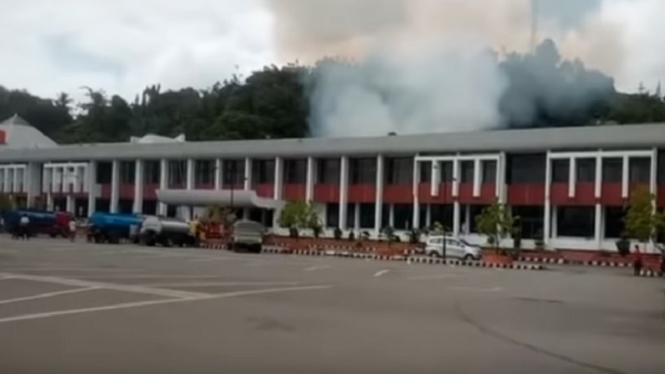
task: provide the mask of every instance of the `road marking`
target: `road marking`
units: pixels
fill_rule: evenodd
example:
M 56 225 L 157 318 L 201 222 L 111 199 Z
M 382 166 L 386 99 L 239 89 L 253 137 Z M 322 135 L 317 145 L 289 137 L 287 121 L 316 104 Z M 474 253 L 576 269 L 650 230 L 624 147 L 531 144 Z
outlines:
M 296 286 L 302 284 L 297 282 L 269 282 L 271 281 L 263 282 L 237 282 L 232 281 L 228 282 L 210 282 L 188 283 L 152 283 L 144 284 L 141 286 L 162 287 L 203 287 L 226 286 Z
M 16 298 L 12 299 L 0 300 L 0 305 L 8 304 L 16 302 L 26 301 L 45 298 L 53 297 L 61 295 L 77 293 L 81 292 L 85 292 L 100 289 L 97 287 L 88 287 L 86 288 L 81 288 L 77 289 L 60 291 L 35 295 L 26 297 Z
M 27 280 L 65 285 L 84 287 L 94 287 L 111 290 L 128 292 L 141 293 L 160 296 L 178 298 L 191 298 L 208 297 L 210 294 L 195 292 L 179 291 L 153 288 L 142 286 L 98 282 L 49 276 L 37 276 L 18 274 L 6 274 L 17 279 Z
M 374 274 L 374 277 L 380 277 L 384 275 L 390 271 L 391 270 L 386 269 L 384 270 L 379 271 Z
M 490 293 L 503 291 L 503 287 L 483 288 L 471 287 L 455 286 L 448 287 L 448 289 L 452 290 L 461 291 L 482 292 L 490 292 Z
M 328 265 L 322 265 L 320 266 L 313 266 L 305 269 L 306 272 L 311 272 L 317 270 L 327 269 L 331 267 Z
M 193 259 L 186 262 L 193 263 L 211 262 L 216 261 L 223 261 L 240 260 L 244 260 L 244 259 L 228 257 L 222 257 L 216 258 L 212 257 L 214 258 L 201 258 Z
M 96 307 L 77 309 L 65 310 L 50 312 L 22 315 L 4 318 L 0 318 L 0 324 L 19 321 L 39 319 L 54 317 L 64 315 L 79 314 L 104 311 L 135 308 L 156 305 L 174 303 L 178 303 L 207 300 L 228 298 L 255 295 L 284 292 L 304 291 L 329 289 L 333 285 L 318 285 L 316 286 L 286 287 L 232 292 L 185 299 L 174 299 L 127 303 Z
M 134 275 L 128 274 L 116 274 L 114 275 L 78 275 L 79 277 L 87 279 L 208 279 L 221 278 L 225 275 L 176 275 L 144 274 L 138 274 Z
M 410 277 L 406 279 L 410 281 L 427 280 L 432 280 L 450 278 L 456 278 L 460 277 L 460 275 L 454 274 L 441 274 L 437 275 L 429 275 Z
M 125 272 L 144 271 L 139 269 L 124 269 L 102 268 L 97 268 L 75 267 L 19 267 L 17 268 L 1 268 L 0 271 L 6 271 L 10 272 L 15 271 L 78 271 L 105 272 Z

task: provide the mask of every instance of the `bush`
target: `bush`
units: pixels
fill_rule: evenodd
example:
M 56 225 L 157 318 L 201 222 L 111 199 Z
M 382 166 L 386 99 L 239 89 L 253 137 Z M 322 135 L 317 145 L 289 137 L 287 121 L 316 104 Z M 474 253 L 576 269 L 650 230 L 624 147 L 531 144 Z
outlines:
M 348 237 L 348 238 L 350 241 L 354 241 L 355 239 L 355 235 L 353 231 L 350 231 Z
M 419 230 L 415 229 L 414 229 L 410 231 L 409 236 L 409 243 L 412 244 L 416 244 L 420 243 L 421 232 Z
M 343 234 L 342 230 L 338 227 L 336 229 L 335 227 L 333 234 L 335 239 L 338 240 L 342 239 Z
M 627 237 L 624 233 L 620 239 L 616 241 L 616 244 L 617 250 L 620 256 L 623 257 L 627 256 L 630 252 L 630 241 Z

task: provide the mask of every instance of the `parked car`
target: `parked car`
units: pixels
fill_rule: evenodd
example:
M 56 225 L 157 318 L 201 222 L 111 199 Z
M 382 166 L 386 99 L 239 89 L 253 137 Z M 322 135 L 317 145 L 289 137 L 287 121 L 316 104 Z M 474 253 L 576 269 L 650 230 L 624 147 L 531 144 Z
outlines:
M 258 253 L 262 252 L 263 240 L 263 236 L 265 233 L 265 227 L 260 223 L 248 220 L 241 220 L 234 223 L 230 243 L 230 249 L 236 251 L 246 250 L 251 252 Z
M 446 246 L 446 258 L 456 258 L 466 260 L 480 260 L 481 256 L 481 246 L 473 245 L 462 239 L 449 236 L 430 236 L 427 240 L 425 251 L 425 255 L 436 257 L 443 257 L 444 253 L 443 245 L 445 240 Z

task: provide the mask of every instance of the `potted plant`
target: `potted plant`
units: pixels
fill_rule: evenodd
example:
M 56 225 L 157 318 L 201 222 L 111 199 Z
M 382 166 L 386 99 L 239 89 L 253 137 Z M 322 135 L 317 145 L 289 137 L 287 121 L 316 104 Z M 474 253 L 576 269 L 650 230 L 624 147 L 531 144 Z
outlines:
M 421 233 L 418 229 L 412 229 L 409 233 L 409 243 L 412 244 L 416 244 L 420 243 Z
M 333 233 L 335 240 L 341 240 L 343 235 L 343 234 L 342 230 L 338 227 L 336 227 Z
M 535 247 L 536 251 L 540 252 L 545 250 L 545 245 L 543 232 L 542 230 L 538 230 L 535 235 L 534 237 Z
M 514 217 L 512 216 L 511 209 L 504 204 L 495 201 L 493 204 L 483 209 L 482 213 L 475 218 L 477 227 L 479 232 L 487 237 L 487 247 L 483 254 L 483 261 L 487 263 L 496 264 L 512 264 L 513 260 L 507 251 L 501 248 L 501 240 L 511 234 L 514 226 Z

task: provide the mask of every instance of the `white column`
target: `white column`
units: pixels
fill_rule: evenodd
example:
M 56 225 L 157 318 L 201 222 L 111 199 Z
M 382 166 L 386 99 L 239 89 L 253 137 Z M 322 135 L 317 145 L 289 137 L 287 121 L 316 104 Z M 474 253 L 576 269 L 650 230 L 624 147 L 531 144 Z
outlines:
M 413 175 L 413 186 L 412 190 L 413 200 L 413 207 L 412 228 L 416 229 L 420 228 L 420 208 L 418 192 L 419 188 L 420 176 L 420 165 L 416 158 L 414 158 Z
M 3 188 L 3 192 L 7 193 L 11 192 L 11 178 L 10 180 L 11 167 L 5 167 L 4 169 Z
M 145 161 L 137 159 L 135 162 L 134 192 L 133 207 L 133 212 L 136 214 L 140 214 L 143 212 L 143 208 L 144 176 L 144 169 Z
M 548 150 L 546 158 L 545 186 L 544 216 L 543 238 L 543 242 L 546 246 L 549 242 L 551 237 L 553 237 L 552 232 L 552 216 L 551 195 L 552 173 L 552 163 L 551 154 Z
M 438 196 L 440 191 L 441 183 L 441 162 L 434 160 L 432 161 L 431 176 L 431 196 Z
M 480 159 L 476 158 L 475 160 L 474 158 L 474 169 L 473 192 L 473 197 L 478 197 L 480 196 L 482 179 L 481 166 L 482 164 Z M 498 164 L 497 167 L 498 169 Z
M 557 206 L 553 206 L 552 211 L 552 238 L 557 238 L 558 236 L 558 208 Z
M 471 226 L 471 219 L 470 215 L 471 211 L 470 209 L 470 205 L 466 204 L 468 205 L 465 205 L 465 215 L 464 230 L 463 234 L 465 235 L 469 235 L 471 231 L 470 224 Z
M 496 196 L 499 202 L 503 204 L 507 202 L 506 186 L 506 182 L 505 178 L 506 174 L 506 156 L 505 152 L 501 152 L 498 158 L 496 168 L 496 175 L 495 179 L 496 183 Z
M 53 211 L 54 209 L 54 202 L 52 193 L 48 193 L 47 195 L 46 208 L 49 211 Z
M 630 178 L 629 157 L 630 156 L 627 155 L 623 156 L 622 173 L 622 197 L 623 199 L 627 199 L 629 195 L 629 180 Z
M 88 217 L 90 217 L 96 210 L 97 186 L 96 181 L 97 167 L 97 163 L 94 161 L 90 161 L 87 169 L 86 182 L 88 186 Z M 48 196 L 49 202 L 49 206 L 52 206 L 52 196 L 49 192 Z
M 75 201 L 74 197 L 70 194 L 69 193 L 66 197 L 66 211 L 71 214 L 75 215 L 76 214 L 75 209 Z
M 575 197 L 576 187 L 576 172 L 577 168 L 576 163 L 577 159 L 575 157 L 571 157 L 569 160 L 569 171 L 568 192 L 568 196 L 569 198 L 573 198 Z
M 42 178 L 42 182 L 41 191 L 44 193 L 50 193 L 52 184 L 52 175 L 53 171 L 51 167 L 48 166 L 50 165 L 44 165 Z
M 316 173 L 315 168 L 315 159 L 312 157 L 307 157 L 306 178 L 306 194 L 305 201 L 309 202 L 313 201 L 314 197 L 314 185 Z
M 12 192 L 17 193 L 21 192 L 20 183 L 21 179 L 23 178 L 22 175 L 21 171 L 23 170 L 20 166 L 16 166 L 14 169 L 13 178 L 13 183 Z
M 280 157 L 276 157 L 275 162 L 274 188 L 274 200 L 282 200 L 283 184 L 283 159 Z
M 603 159 L 601 153 L 603 151 L 599 151 L 598 155 L 596 156 L 595 175 L 594 192 L 594 196 L 596 199 L 600 199 L 602 194 L 602 181 L 603 177 L 602 168 Z
M 64 169 L 60 166 L 58 165 L 53 167 L 52 189 L 52 192 L 58 193 L 62 192 L 62 169 Z
M 601 248 L 601 244 L 603 237 L 603 212 L 601 204 L 597 203 L 595 206 L 595 214 L 594 233 L 594 237 L 598 250 L 602 249 Z
M 431 215 L 432 211 L 431 210 L 432 205 L 431 204 L 427 204 L 426 207 L 426 220 L 425 225 L 427 228 L 431 227 L 432 224 L 431 219 L 432 219 Z
M 110 208 L 110 213 L 117 213 L 119 210 L 119 189 L 120 179 L 119 175 L 120 163 L 118 160 L 113 160 L 112 163 L 111 187 Z
M 159 190 L 166 190 L 168 186 L 168 159 L 160 159 L 160 175 Z M 157 214 L 165 216 L 167 213 L 167 205 L 159 201 L 158 206 Z
M 456 198 L 459 194 L 460 171 L 460 159 L 456 157 L 453 161 L 453 171 L 452 192 L 452 197 Z
M 251 158 L 245 158 L 244 178 L 244 182 L 243 186 L 244 190 L 248 191 L 251 190 L 252 182 L 251 178 L 252 176 L 252 162 Z
M 650 191 L 654 198 L 652 201 L 652 210 L 654 214 L 657 212 L 658 190 L 658 149 L 654 148 L 651 156 L 650 171 Z M 655 246 L 653 238 L 649 244 L 651 252 L 658 253 L 658 251 Z
M 223 163 L 221 159 L 216 159 L 215 162 L 215 173 L 214 186 L 215 190 L 219 190 L 223 189 Z
M 384 179 L 385 163 L 385 159 L 383 155 L 377 155 L 377 165 L 376 188 L 375 215 L 375 235 L 377 238 L 380 237 L 382 228 L 383 204 Z
M 36 198 L 41 194 L 42 188 L 42 172 L 40 172 L 40 165 L 42 165 L 38 163 L 32 162 L 28 164 L 27 168 L 25 186 L 25 192 L 27 193 L 27 197 L 28 207 L 34 207 L 34 203 Z
M 347 156 L 342 156 L 340 160 L 340 187 L 339 210 L 339 214 L 340 230 L 347 230 L 347 212 L 348 192 L 349 160 Z
M 191 159 L 187 159 L 186 164 L 186 190 L 193 190 L 195 185 L 195 160 L 190 158 Z
M 394 228 L 395 224 L 395 205 L 393 204 L 389 204 L 389 226 L 392 228 Z
M 453 206 L 453 236 L 458 237 L 460 236 L 460 219 L 461 207 L 459 201 L 455 200 Z

